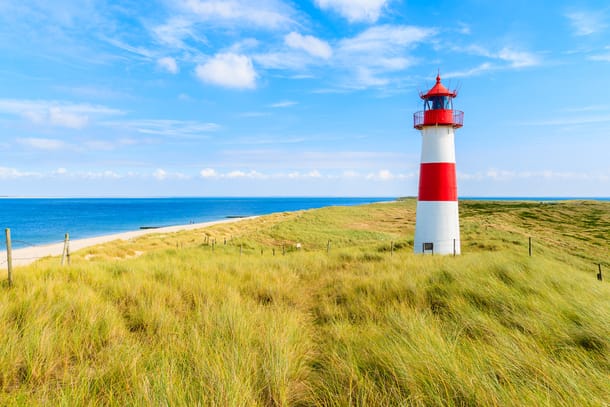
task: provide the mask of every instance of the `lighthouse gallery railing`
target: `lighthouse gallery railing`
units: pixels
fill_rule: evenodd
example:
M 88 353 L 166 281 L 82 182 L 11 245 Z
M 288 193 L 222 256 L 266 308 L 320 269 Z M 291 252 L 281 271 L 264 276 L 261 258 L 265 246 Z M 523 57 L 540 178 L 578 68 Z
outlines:
M 463 118 L 464 114 L 463 111 L 453 110 L 452 113 L 452 121 L 450 122 L 445 121 L 441 122 L 425 122 L 425 112 L 421 111 L 414 113 L 413 117 L 414 121 L 414 128 L 421 129 L 425 125 L 433 125 L 437 124 L 442 125 L 451 125 L 455 128 L 463 127 Z

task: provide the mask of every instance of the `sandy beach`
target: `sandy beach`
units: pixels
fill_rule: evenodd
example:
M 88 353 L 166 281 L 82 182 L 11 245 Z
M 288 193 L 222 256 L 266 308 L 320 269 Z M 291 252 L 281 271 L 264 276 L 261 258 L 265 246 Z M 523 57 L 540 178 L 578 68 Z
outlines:
M 233 218 L 207 222 L 148 229 L 132 231 L 75 240 L 70 240 L 70 251 L 74 252 L 81 249 L 92 246 L 116 240 L 126 240 L 149 234 L 164 233 L 168 233 L 205 228 L 216 224 L 237 222 L 242 220 L 255 218 L 255 216 L 244 218 Z M 63 253 L 64 242 L 52 244 L 16 249 L 12 250 L 13 266 L 22 266 L 30 264 L 43 257 L 50 256 L 59 256 Z

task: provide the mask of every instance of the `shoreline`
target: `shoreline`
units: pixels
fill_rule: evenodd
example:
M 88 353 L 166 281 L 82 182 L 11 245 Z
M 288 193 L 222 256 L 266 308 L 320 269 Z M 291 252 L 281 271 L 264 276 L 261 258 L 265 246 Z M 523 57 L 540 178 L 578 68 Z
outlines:
M 99 236 L 74 240 L 70 240 L 70 251 L 74 252 L 82 249 L 116 240 L 127 240 L 150 234 L 172 233 L 189 230 L 203 229 L 214 225 L 226 223 L 233 223 L 249 219 L 253 219 L 260 216 L 250 216 L 239 218 L 229 218 L 215 221 L 162 227 L 151 229 L 142 229 Z M 51 256 L 61 256 L 63 252 L 64 243 L 58 243 L 21 248 L 12 250 L 12 263 L 13 267 L 25 266 L 33 263 L 42 258 Z M 1 264 L 4 266 L 6 260 Z

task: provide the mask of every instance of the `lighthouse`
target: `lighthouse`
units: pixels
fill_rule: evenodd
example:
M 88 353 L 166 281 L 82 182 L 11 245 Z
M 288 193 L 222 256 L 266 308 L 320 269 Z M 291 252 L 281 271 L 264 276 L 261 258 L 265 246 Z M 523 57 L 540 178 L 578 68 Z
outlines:
M 414 248 L 415 253 L 449 254 L 460 254 L 460 238 L 455 157 L 454 130 L 463 126 L 463 111 L 453 110 L 453 100 L 457 95 L 457 91 L 451 91 L 443 85 L 439 74 L 436 78 L 436 84 L 426 93 L 419 93 L 424 103 L 424 110 L 414 113 L 414 128 L 421 130 L 422 144 L 415 231 Z

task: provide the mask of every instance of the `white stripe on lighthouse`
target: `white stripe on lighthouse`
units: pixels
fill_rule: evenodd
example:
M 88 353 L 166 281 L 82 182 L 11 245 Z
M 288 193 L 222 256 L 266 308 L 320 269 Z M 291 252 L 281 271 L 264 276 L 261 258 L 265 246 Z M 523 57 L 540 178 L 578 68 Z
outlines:
M 422 146 L 421 163 L 447 162 L 451 163 L 455 163 L 454 129 L 449 126 L 426 126 L 421 130 L 422 138 Z
M 455 249 L 455 255 L 460 254 L 460 237 L 459 226 L 458 201 L 418 201 L 416 212 L 416 228 L 414 242 L 414 253 L 423 253 L 423 243 L 433 243 L 433 250 L 434 254 L 453 254 Z

